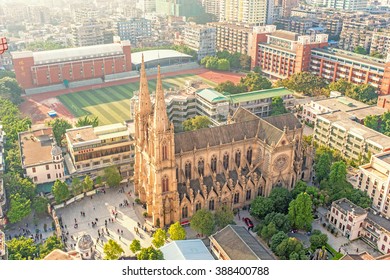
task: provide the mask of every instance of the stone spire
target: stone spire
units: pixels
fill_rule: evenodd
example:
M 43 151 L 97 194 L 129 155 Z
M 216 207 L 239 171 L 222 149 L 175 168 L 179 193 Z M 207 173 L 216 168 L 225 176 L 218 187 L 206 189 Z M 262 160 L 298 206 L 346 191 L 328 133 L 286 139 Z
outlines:
M 161 76 L 160 67 L 159 65 L 158 67 L 157 81 L 156 92 L 156 99 L 154 109 L 154 126 L 155 132 L 162 132 L 170 129 L 168 117 L 166 109 L 165 99 Z
M 138 112 L 139 112 L 141 116 L 150 115 L 152 112 L 152 105 L 150 97 L 149 89 L 148 88 L 148 84 L 145 67 L 144 61 L 144 57 L 142 54 L 142 61 L 140 73 L 140 78 L 139 99 L 139 108 Z

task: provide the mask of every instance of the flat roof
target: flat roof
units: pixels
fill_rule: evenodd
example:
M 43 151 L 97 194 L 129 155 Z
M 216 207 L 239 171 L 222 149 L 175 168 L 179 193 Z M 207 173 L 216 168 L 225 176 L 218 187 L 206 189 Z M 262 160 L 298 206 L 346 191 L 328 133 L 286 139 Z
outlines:
M 144 59 L 145 63 L 162 59 L 173 58 L 192 58 L 192 56 L 173 50 L 159 49 L 161 50 L 151 50 L 140 52 L 133 53 L 131 54 L 131 58 L 132 64 L 136 65 L 141 64 L 142 60 L 142 55 L 144 55 Z
M 367 141 L 370 141 L 378 144 L 382 146 L 383 148 L 390 147 L 390 137 L 387 136 L 365 126 L 351 119 L 351 118 L 355 118 L 350 114 L 345 112 L 339 111 L 340 112 L 335 112 L 318 115 L 318 118 L 322 118 L 327 120 L 332 123 L 333 126 L 341 127 L 353 134 L 359 135 Z
M 25 167 L 30 166 L 52 162 L 52 157 L 51 153 L 53 140 L 52 139 L 53 135 L 52 128 L 45 128 L 34 131 L 28 131 L 19 133 L 19 142 L 21 150 L 22 160 L 22 165 Z
M 63 62 L 75 60 L 86 59 L 109 56 L 112 55 L 119 55 L 123 54 L 122 46 L 126 45 L 130 45 L 129 41 L 123 41 L 120 43 L 105 44 L 99 45 L 89 46 L 74 48 L 69 48 L 54 50 L 35 52 L 28 51 L 18 52 L 11 52 L 13 59 L 22 58 L 26 57 L 33 56 L 34 60 L 34 65 L 46 64 L 59 62 Z
M 388 110 L 384 108 L 379 107 L 375 105 L 374 105 L 354 110 L 347 112 L 350 114 L 357 118 L 357 119 L 362 120 L 367 116 L 371 115 L 378 116 L 388 112 Z
M 354 212 L 356 216 L 357 215 L 363 215 L 367 213 L 368 212 L 361 207 L 356 205 L 347 199 L 345 197 L 334 202 L 333 203 L 340 206 L 340 207 L 348 212 Z
M 196 93 L 198 95 L 211 103 L 223 101 L 227 101 L 230 99 L 224 95 L 215 90 L 210 88 L 206 88 Z
M 390 232 L 390 220 L 387 219 L 378 215 L 373 213 L 372 210 L 369 210 L 367 216 L 367 218 L 375 223 L 389 232 Z
M 277 97 L 281 97 L 287 95 L 292 95 L 294 92 L 288 89 L 283 87 L 278 87 L 280 88 L 274 88 L 256 91 L 248 92 L 243 93 L 226 95 L 226 97 L 230 98 L 230 99 L 232 103 L 236 103 L 252 101 L 262 99 Z
M 381 160 L 389 164 L 390 164 L 390 152 L 388 152 L 383 154 L 377 155 L 374 156 Z
M 313 103 L 317 103 L 317 104 L 328 108 L 334 111 L 338 110 L 346 112 L 353 110 L 358 109 L 369 107 L 369 105 L 363 103 L 353 99 L 346 96 L 339 96 L 341 97 L 330 98 L 317 101 L 313 101 Z
M 273 32 L 269 35 L 266 36 L 270 36 L 288 40 L 293 41 L 297 41 L 299 34 L 294 32 L 283 30 L 278 30 L 274 32 Z
M 311 51 L 313 56 L 313 51 L 331 55 L 337 56 L 342 58 L 360 63 L 364 63 L 368 65 L 369 66 L 373 65 L 374 66 L 379 67 L 384 69 L 385 65 L 385 60 L 383 60 L 376 58 L 371 57 L 368 55 L 362 55 L 347 51 L 331 48 L 315 48 Z
M 165 260 L 215 260 L 203 242 L 199 239 L 194 239 L 192 240 L 180 240 L 169 243 L 160 248 L 163 253 Z

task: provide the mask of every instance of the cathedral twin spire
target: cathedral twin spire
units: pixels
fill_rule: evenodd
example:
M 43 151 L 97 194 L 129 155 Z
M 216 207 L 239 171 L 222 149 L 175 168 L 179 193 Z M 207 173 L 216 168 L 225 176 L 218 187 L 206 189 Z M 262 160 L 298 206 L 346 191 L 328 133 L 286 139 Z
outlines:
M 164 91 L 162 83 L 160 66 L 158 66 L 157 81 L 155 100 L 154 113 L 153 123 L 155 132 L 162 132 L 169 129 L 169 122 L 167 114 L 165 100 Z M 152 105 L 149 92 L 144 60 L 144 56 L 142 54 L 142 61 L 140 73 L 140 79 L 139 102 L 139 112 L 141 116 L 150 116 L 152 113 Z

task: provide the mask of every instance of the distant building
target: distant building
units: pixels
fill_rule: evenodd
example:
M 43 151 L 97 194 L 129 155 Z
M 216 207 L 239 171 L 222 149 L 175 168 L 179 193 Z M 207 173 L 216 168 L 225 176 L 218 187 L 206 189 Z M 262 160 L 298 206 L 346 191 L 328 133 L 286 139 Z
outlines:
M 92 7 L 89 7 L 84 6 L 76 8 L 73 10 L 73 14 L 74 22 L 78 23 L 82 23 L 91 19 L 97 19 L 98 17 L 98 11 L 96 8 Z
M 341 152 L 343 156 L 350 159 L 357 160 L 362 157 L 366 157 L 370 154 L 374 155 L 386 151 L 390 150 L 390 137 L 387 136 L 365 126 L 353 120 L 356 118 L 348 113 L 339 111 L 339 112 L 326 113 L 317 116 L 315 120 L 315 126 L 313 135 L 313 139 L 319 144 L 332 148 Z
M 390 32 L 374 32 L 372 36 L 371 46 L 370 50 L 370 54 L 377 53 L 382 54 L 385 58 L 390 52 Z
M 294 17 L 290 17 L 288 18 L 281 18 L 274 21 L 274 24 L 277 25 L 278 29 L 280 29 L 297 33 L 302 35 L 306 35 L 308 32 L 308 30 L 314 26 L 314 22 L 313 20 L 309 18 Z
M 78 47 L 91 46 L 95 45 L 104 44 L 104 31 L 105 29 L 103 25 L 95 20 L 91 19 L 76 25 L 72 25 L 73 46 Z
M 138 0 L 137 3 L 136 7 L 141 10 L 144 14 L 147 13 L 151 13 L 156 11 L 156 0 Z
M 388 109 L 386 110 L 390 110 L 390 95 L 382 95 L 378 96 L 377 106 L 383 108 Z
M 118 166 L 123 177 L 129 177 L 134 163 L 134 158 L 133 137 L 130 136 L 129 128 L 125 124 L 118 123 L 109 125 L 94 127 L 90 126 L 68 129 L 65 134 L 67 143 L 67 147 L 70 157 L 65 159 L 70 174 L 75 173 L 79 175 L 97 175 L 98 171 L 113 165 Z
M 346 237 L 350 240 L 354 240 L 360 238 L 369 245 L 378 250 L 384 254 L 390 254 L 390 220 L 377 213 L 370 209 L 364 209 L 356 205 L 347 199 L 344 198 L 333 202 L 331 208 L 327 214 L 327 221 L 331 224 Z
M 70 82 L 98 78 L 102 79 L 106 75 L 131 71 L 131 50 L 129 41 L 123 41 L 118 43 L 77 48 L 72 48 L 55 50 L 38 52 L 24 51 L 11 53 L 17 81 L 23 89 L 26 89 Z
M 328 0 L 327 3 L 327 7 L 332 8 L 339 10 L 346 11 L 362 11 L 366 9 L 367 7 L 368 1 L 366 0 Z
M 167 244 L 160 248 L 164 256 L 164 260 L 214 260 L 214 258 L 208 250 L 202 240 L 198 239 L 194 239 L 190 240 L 179 240 L 173 241 Z
M 172 66 L 176 65 L 179 67 L 190 63 L 194 60 L 192 56 L 173 50 L 158 49 L 160 50 L 152 50 L 140 52 L 132 53 L 131 56 L 132 65 L 134 70 L 139 70 L 142 62 L 142 58 L 143 56 L 146 68 L 149 69 L 156 68 L 159 64 L 161 67 L 168 66 Z
M 202 3 L 204 4 L 202 4 L 204 8 L 206 13 L 209 13 L 215 15 L 217 20 L 219 19 L 220 15 L 220 10 L 222 3 L 225 0 L 203 0 Z
M 125 21 L 121 21 L 117 23 L 117 30 L 118 34 L 122 41 L 123 40 L 129 40 L 132 45 L 136 46 L 138 40 L 144 38 L 142 37 L 147 37 L 151 36 L 152 32 L 151 27 L 151 21 L 147 19 L 143 18 L 133 18 Z
M 267 249 L 257 241 L 255 237 L 251 235 L 246 228 L 241 226 L 235 225 L 229 225 L 224 228 L 216 233 L 210 236 L 210 248 L 212 252 L 218 260 L 273 260 L 275 259 Z
M 269 13 L 273 13 L 273 0 L 222 0 L 220 7 L 220 21 L 233 22 L 238 22 L 246 24 L 263 25 L 267 24 L 272 22 L 267 21 Z
M 183 16 L 188 17 L 192 17 L 200 15 L 203 11 L 203 9 L 199 1 L 187 0 L 156 0 L 156 13 L 163 15 L 170 16 L 182 17 Z
M 190 24 L 184 29 L 184 33 L 183 44 L 189 47 L 197 52 L 198 58 L 197 56 L 199 62 L 202 59 L 207 56 L 214 56 L 216 53 L 216 29 L 217 28 L 205 25 Z
M 357 175 L 357 179 L 355 182 L 354 187 L 363 191 L 368 194 L 373 201 L 372 207 L 383 215 L 390 217 L 390 209 L 389 211 L 390 203 L 390 152 L 385 152 L 379 154 L 373 155 L 370 160 L 370 163 L 363 165 L 359 166 L 359 172 Z
M 0 220 L 4 217 L 3 209 L 6 204 L 6 195 L 4 186 L 3 175 L 5 171 L 5 160 L 4 147 L 6 139 L 5 138 L 6 135 L 3 129 L 3 127 L 0 123 Z
M 26 176 L 32 179 L 35 184 L 41 184 L 55 181 L 58 179 L 63 181 L 65 180 L 64 165 L 64 160 L 61 148 L 55 143 L 52 128 L 44 128 L 40 129 L 29 131 L 19 133 L 19 141 L 22 167 Z

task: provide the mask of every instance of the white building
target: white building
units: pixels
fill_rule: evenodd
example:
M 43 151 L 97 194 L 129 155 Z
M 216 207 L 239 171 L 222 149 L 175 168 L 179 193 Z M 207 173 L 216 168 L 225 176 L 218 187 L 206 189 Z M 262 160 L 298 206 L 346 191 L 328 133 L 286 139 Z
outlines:
M 361 11 L 366 9 L 367 7 L 368 1 L 366 0 L 328 0 L 327 2 L 327 6 L 330 8 L 332 8 L 344 11 Z
M 203 25 L 191 24 L 185 27 L 184 34 L 183 43 L 187 46 L 196 51 L 198 55 L 198 62 L 206 56 L 214 56 L 216 53 L 216 28 L 211 26 Z
M 249 24 L 262 25 L 269 23 L 269 18 L 268 14 L 273 12 L 273 6 L 274 0 L 225 0 L 221 2 L 220 9 L 220 21 L 237 22 Z M 271 20 L 273 17 L 271 14 L 270 16 Z
M 57 146 L 53 137 L 53 133 L 52 128 L 43 128 L 35 130 L 23 132 L 19 133 L 19 142 L 21 155 L 22 165 L 26 176 L 31 178 L 35 184 L 41 184 L 56 181 L 57 179 L 61 180 L 65 180 L 64 165 L 64 160 L 61 148 Z

